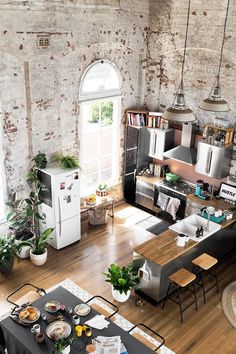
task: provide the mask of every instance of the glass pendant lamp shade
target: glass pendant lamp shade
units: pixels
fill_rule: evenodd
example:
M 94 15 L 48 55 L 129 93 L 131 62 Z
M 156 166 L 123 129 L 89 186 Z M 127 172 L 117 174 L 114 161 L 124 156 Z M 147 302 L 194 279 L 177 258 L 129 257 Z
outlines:
M 196 117 L 192 110 L 186 106 L 185 101 L 184 90 L 183 81 L 184 67 L 186 51 L 187 39 L 189 22 L 190 8 L 190 0 L 189 0 L 188 7 L 187 23 L 186 28 L 185 40 L 183 58 L 182 63 L 181 78 L 181 82 L 177 92 L 176 92 L 174 101 L 171 107 L 166 110 L 163 114 L 162 117 L 167 120 L 175 122 L 185 123 L 188 122 L 192 122 L 196 120 Z
M 227 4 L 226 15 L 224 24 L 223 37 L 221 48 L 219 65 L 218 72 L 217 74 L 215 83 L 210 93 L 209 97 L 205 99 L 199 104 L 199 108 L 203 109 L 204 110 L 216 112 L 225 112 L 230 110 L 230 108 L 228 102 L 221 97 L 220 77 L 220 73 L 222 61 L 223 53 L 223 49 L 225 41 L 225 36 L 227 20 L 228 16 L 229 6 L 230 0 L 228 0 Z

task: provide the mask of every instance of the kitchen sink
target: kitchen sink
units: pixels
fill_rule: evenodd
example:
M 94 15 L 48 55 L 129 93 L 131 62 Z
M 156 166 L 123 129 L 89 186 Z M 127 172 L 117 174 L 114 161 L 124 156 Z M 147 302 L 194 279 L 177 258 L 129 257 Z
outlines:
M 220 225 L 209 220 L 208 231 L 205 230 L 207 226 L 208 222 L 208 220 L 196 214 L 193 214 L 176 223 L 168 227 L 179 234 L 180 233 L 184 234 L 188 236 L 193 240 L 197 242 L 201 241 L 213 234 L 221 229 L 221 225 Z M 196 237 L 196 230 L 202 226 L 203 228 L 203 235 L 199 237 Z

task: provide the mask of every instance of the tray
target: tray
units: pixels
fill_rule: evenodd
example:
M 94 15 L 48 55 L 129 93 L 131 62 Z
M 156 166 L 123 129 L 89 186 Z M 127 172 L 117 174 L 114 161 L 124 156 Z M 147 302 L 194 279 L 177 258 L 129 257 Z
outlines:
M 223 214 L 222 216 L 218 217 L 216 217 L 213 215 L 210 216 L 210 220 L 216 223 L 220 223 L 225 219 L 225 215 Z M 208 215 L 205 211 L 201 216 L 205 218 L 206 219 L 208 219 Z

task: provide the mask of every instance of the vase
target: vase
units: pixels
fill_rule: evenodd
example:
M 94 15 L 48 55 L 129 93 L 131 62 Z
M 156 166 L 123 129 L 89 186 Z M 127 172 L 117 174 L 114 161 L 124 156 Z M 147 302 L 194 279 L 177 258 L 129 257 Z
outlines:
M 8 274 L 12 271 L 14 263 L 14 258 L 12 257 L 10 262 L 6 264 L 0 264 L 0 273 L 7 274 Z
M 114 289 L 114 287 L 112 287 L 112 295 L 114 299 L 115 300 L 119 302 L 123 302 L 127 301 L 130 296 L 131 291 L 129 290 L 128 289 L 127 294 L 123 293 L 121 293 L 117 290 Z
M 47 259 L 47 250 L 45 247 L 45 252 L 42 254 L 38 255 L 33 253 L 32 250 L 31 248 L 30 250 L 30 258 L 32 263 L 37 266 L 40 266 L 46 263 Z
M 69 354 L 70 352 L 70 345 L 67 346 L 67 347 L 62 350 L 62 354 Z

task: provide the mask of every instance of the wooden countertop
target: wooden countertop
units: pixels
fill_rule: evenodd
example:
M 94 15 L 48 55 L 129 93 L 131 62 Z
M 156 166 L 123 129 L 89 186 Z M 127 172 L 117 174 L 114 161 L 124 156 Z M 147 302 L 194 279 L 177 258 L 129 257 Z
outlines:
M 155 184 L 157 184 L 161 182 L 161 180 L 162 182 L 164 178 L 163 177 L 161 178 L 154 176 L 149 177 L 145 176 L 136 176 L 136 178 L 148 183 Z
M 184 247 L 180 247 L 176 245 L 176 239 L 177 233 L 169 229 L 164 232 L 150 240 L 134 248 L 134 252 L 139 254 L 153 262 L 161 266 L 163 266 L 178 257 L 187 252 L 197 244 L 196 242 L 191 240 L 186 243 Z M 188 198 L 204 205 L 202 206 L 212 206 L 218 209 L 223 209 L 221 210 L 229 209 L 233 205 L 221 200 L 217 200 L 215 197 L 214 200 L 203 200 L 194 196 L 195 195 L 189 195 Z M 229 220 L 224 220 L 221 224 L 223 229 L 236 221 L 236 213 L 234 213 L 233 218 Z

